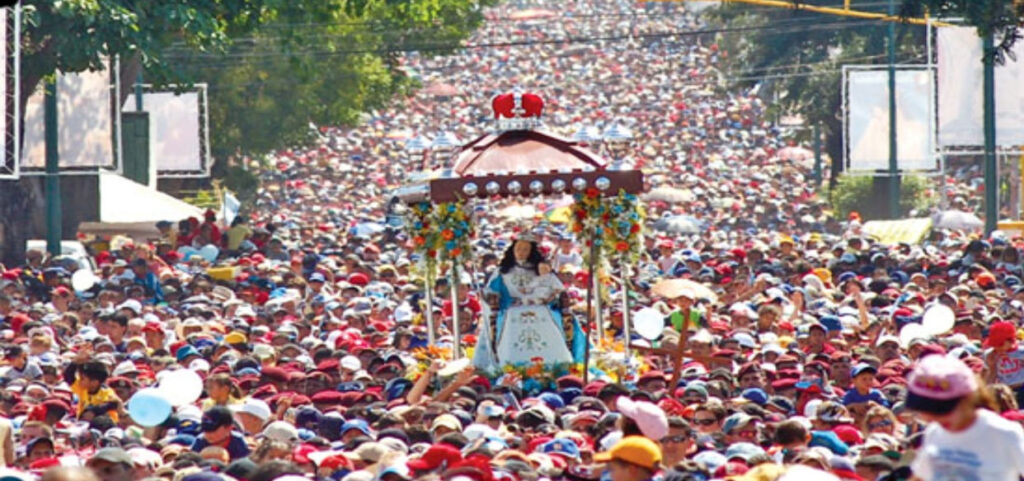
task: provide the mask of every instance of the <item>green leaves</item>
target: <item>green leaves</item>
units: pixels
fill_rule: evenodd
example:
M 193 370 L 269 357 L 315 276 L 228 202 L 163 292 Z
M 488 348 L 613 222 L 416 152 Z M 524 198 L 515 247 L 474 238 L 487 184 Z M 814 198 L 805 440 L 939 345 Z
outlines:
M 1020 29 L 1024 22 L 1024 2 L 1017 0 L 902 0 L 900 12 L 901 16 L 920 16 L 927 12 L 937 18 L 961 18 L 964 24 L 977 28 L 979 36 L 995 35 L 996 43 L 992 52 L 986 52 L 986 55 L 994 55 L 997 62 L 1002 63 L 1012 56 L 1013 45 L 1022 38 Z
M 361 112 L 385 105 L 394 95 L 405 92 L 413 83 L 398 69 L 395 52 L 425 47 L 432 55 L 454 47 L 482 22 L 480 8 L 496 0 L 23 0 L 25 24 L 23 47 L 24 101 L 41 79 L 57 70 L 71 72 L 102 68 L 106 59 L 117 54 L 126 68 L 139 63 L 145 70 L 145 82 L 159 85 L 204 82 L 209 84 L 213 154 L 220 159 L 239 154 L 256 155 L 310 140 L 309 124 L 330 125 L 355 123 Z

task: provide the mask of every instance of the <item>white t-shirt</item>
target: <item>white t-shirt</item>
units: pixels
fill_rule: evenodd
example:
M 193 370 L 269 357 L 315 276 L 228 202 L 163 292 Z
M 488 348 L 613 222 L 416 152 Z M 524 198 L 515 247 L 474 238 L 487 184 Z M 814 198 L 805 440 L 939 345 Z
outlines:
M 958 433 L 951 433 L 933 422 L 926 428 L 922 446 L 912 464 L 913 473 L 925 481 L 1018 481 L 1024 472 L 1024 429 L 1020 424 L 1005 419 L 990 411 L 979 410 L 977 419 L 971 427 Z

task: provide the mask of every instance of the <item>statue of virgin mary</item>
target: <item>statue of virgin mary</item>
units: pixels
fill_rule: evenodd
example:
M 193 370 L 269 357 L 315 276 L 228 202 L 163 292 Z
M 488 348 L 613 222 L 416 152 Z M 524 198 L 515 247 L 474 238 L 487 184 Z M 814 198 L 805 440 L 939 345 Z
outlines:
M 543 358 L 545 364 L 562 364 L 581 360 L 585 346 L 583 334 L 577 323 L 573 323 L 573 348 L 570 352 L 558 302 L 564 286 L 544 260 L 535 239 L 528 234 L 521 234 L 507 250 L 498 268 L 487 283 L 486 293 L 497 297 L 498 312 L 495 321 L 494 337 L 492 341 L 486 326 L 474 356 L 476 366 L 484 368 L 492 361 L 483 359 L 493 341 L 496 358 L 492 360 L 500 365 L 519 365 L 532 363 L 535 358 Z

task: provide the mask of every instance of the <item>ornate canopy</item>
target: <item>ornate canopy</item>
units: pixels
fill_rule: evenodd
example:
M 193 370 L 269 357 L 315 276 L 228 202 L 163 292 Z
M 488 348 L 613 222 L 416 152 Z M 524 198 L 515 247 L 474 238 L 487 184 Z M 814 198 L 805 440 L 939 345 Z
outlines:
M 491 103 L 501 130 L 481 136 L 457 149 L 453 157 L 452 167 L 439 172 L 415 174 L 411 182 L 398 190 L 397 195 L 405 202 L 420 202 L 426 200 L 436 203 L 475 198 L 553 195 L 585 190 L 593 186 L 606 195 L 616 195 L 621 190 L 635 194 L 643 190 L 643 175 L 640 171 L 609 166 L 605 160 L 581 143 L 559 137 L 536 129 L 544 103 L 538 95 L 528 94 L 500 94 Z

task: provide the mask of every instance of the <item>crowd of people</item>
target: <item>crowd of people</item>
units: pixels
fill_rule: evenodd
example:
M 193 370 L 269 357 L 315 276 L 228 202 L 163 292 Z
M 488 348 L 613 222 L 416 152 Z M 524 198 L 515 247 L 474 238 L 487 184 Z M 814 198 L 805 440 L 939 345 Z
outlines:
M 863 235 L 859 218 L 836 218 L 818 194 L 809 164 L 781 154 L 790 145 L 756 93 L 723 90 L 718 67 L 725 55 L 683 4 L 537 0 L 497 6 L 463 52 L 437 57 L 404 56 L 402 67 L 426 87 L 354 128 L 323 127 L 318 145 L 277 152 L 261 172 L 261 190 L 246 215 L 225 226 L 213 216 L 159 223 L 160 237 L 94 253 L 94 275 L 75 280 L 77 265 L 30 250 L 23 265 L 0 267 L 0 331 L 3 354 L 0 386 L 0 475 L 6 480 L 198 481 L 599 480 L 626 481 L 783 480 L 1016 480 L 1024 473 L 1023 348 L 1018 346 L 1024 299 L 1021 239 L 936 231 L 922 245 L 883 245 Z M 547 216 L 513 219 L 500 214 L 517 200 L 475 202 L 474 275 L 437 279 L 432 305 L 426 302 L 424 273 L 391 192 L 425 161 L 406 147 L 414 138 L 444 131 L 465 141 L 490 129 L 489 96 L 517 88 L 545 96 L 545 128 L 570 137 L 583 127 L 599 131 L 618 123 L 635 134 L 629 162 L 648 171 L 648 183 L 693 194 L 649 201 L 644 251 L 630 278 L 601 274 L 602 294 L 612 301 L 628 282 L 633 308 L 654 307 L 665 315 L 665 330 L 658 340 L 627 338 L 620 302 L 607 302 L 600 327 L 587 312 L 585 291 L 591 283 L 577 237 Z M 582 368 L 544 384 L 513 369 L 494 377 L 452 361 L 457 346 L 471 347 L 488 301 L 482 287 L 526 221 L 534 242 L 570 293 L 564 312 L 585 326 L 595 351 L 616 352 L 632 346 L 628 369 Z M 202 379 L 202 393 L 154 420 L 151 385 L 167 394 L 183 370 Z M 662 279 L 698 281 L 712 296 L 687 290 L 667 298 L 652 289 Z M 701 229 L 684 233 L 656 228 L 661 217 L 683 214 L 698 220 Z M 962 205 L 974 202 L 968 191 L 955 190 Z M 453 337 L 455 312 L 464 338 Z M 436 325 L 428 332 L 426 310 Z

